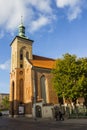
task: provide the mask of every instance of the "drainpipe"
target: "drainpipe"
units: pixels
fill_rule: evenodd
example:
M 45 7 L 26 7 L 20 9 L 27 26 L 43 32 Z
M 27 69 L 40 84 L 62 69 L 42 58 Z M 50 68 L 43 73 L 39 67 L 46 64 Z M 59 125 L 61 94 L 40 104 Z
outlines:
M 36 92 L 35 79 L 35 70 L 33 70 L 33 84 L 34 96 L 34 101 L 33 105 L 34 113 L 34 118 L 36 121 Z

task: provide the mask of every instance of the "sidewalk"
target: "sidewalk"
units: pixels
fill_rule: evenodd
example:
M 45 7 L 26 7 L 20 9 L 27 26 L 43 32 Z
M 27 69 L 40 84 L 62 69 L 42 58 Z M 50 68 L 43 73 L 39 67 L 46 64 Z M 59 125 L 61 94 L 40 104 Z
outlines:
M 67 125 L 67 123 L 80 124 L 87 124 L 87 119 L 66 119 L 63 121 L 56 121 L 55 119 L 45 118 L 35 118 L 37 119 L 26 117 L 18 117 L 14 118 L 10 118 L 13 119 L 21 121 L 34 122 L 42 122 L 55 123 L 59 123 L 60 122 L 64 124 L 66 123 Z
M 87 119 L 67 119 L 63 121 L 65 122 L 63 123 L 67 123 L 80 124 L 87 124 Z

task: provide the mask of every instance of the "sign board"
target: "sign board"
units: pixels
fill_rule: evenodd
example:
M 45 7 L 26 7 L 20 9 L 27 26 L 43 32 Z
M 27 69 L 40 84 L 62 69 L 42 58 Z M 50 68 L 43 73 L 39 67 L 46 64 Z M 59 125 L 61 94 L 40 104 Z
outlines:
M 19 106 L 19 114 L 24 114 L 24 106 Z

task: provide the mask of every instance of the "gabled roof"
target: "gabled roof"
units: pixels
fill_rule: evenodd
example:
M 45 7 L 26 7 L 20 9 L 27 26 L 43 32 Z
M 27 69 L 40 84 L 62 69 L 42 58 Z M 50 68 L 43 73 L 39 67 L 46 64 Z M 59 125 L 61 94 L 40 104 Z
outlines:
M 55 61 L 55 60 L 50 58 L 38 56 L 37 55 L 33 55 L 33 59 L 29 60 L 29 61 L 32 65 L 33 66 L 41 68 L 52 69 L 54 65 Z

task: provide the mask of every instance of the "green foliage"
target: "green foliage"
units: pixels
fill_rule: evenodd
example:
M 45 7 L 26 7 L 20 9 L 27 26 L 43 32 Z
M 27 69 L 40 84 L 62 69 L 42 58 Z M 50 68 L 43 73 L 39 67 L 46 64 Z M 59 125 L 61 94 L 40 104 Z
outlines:
M 2 104 L 5 109 L 9 109 L 9 97 L 6 96 L 4 99 L 3 97 Z
M 79 97 L 83 96 L 85 99 L 87 96 L 87 58 L 82 58 L 76 59 L 78 58 L 74 55 L 71 55 L 67 53 L 68 54 L 63 55 L 63 58 L 59 59 L 56 60 L 55 66 L 53 70 L 52 71 L 53 77 L 53 81 L 54 87 L 59 97 L 60 97 L 64 96 L 67 100 L 67 98 L 73 100 L 71 99 L 75 99 L 75 100 Z

